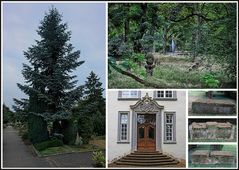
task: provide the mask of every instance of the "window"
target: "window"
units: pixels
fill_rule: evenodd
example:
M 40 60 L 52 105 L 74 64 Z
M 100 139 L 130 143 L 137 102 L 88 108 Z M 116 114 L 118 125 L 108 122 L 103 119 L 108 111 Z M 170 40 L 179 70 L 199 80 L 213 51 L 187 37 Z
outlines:
M 157 91 L 157 97 L 160 98 L 164 98 L 164 91 Z
M 172 98 L 173 96 L 172 91 L 165 91 L 165 98 Z
M 173 113 L 165 113 L 164 120 L 165 118 L 164 123 L 165 121 L 164 130 L 164 142 L 167 143 L 167 142 L 170 143 L 175 143 L 176 141 L 176 128 L 175 130 L 176 126 L 176 116 L 175 112 L 171 112 Z
M 118 95 L 118 99 L 126 99 L 124 100 L 135 99 L 133 100 L 138 99 L 141 97 L 140 91 L 119 91 Z
M 128 142 L 129 136 L 129 112 L 120 112 L 119 115 L 119 122 L 118 137 L 118 141 L 121 142 Z
M 166 132 L 166 141 L 172 141 L 173 137 L 173 133 L 172 129 L 173 125 L 173 115 L 167 114 L 166 117 L 166 130 L 165 128 Z
M 154 94 L 154 98 L 160 100 L 177 100 L 176 91 L 164 90 L 160 90 L 162 91 L 155 91 Z
M 137 98 L 138 96 L 138 95 L 137 91 L 122 91 L 122 98 Z

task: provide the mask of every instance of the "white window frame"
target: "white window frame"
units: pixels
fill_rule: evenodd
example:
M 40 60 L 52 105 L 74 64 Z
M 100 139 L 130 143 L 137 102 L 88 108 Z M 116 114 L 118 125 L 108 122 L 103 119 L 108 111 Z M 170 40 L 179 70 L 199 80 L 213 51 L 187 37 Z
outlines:
M 136 100 L 141 98 L 141 91 L 133 90 L 124 90 L 122 91 L 118 91 L 118 100 Z
M 166 114 L 165 119 L 166 117 L 165 124 L 165 137 L 166 139 L 164 140 L 168 141 L 172 141 L 173 139 L 173 134 L 174 136 L 173 131 L 173 123 L 174 119 L 173 121 L 174 117 L 173 119 L 173 114 Z M 166 121 L 168 121 L 168 117 L 169 118 L 171 119 L 169 119 L 171 122 L 170 123 Z M 168 126 L 171 126 L 171 128 L 168 128 Z M 170 138 L 172 139 L 167 139 Z M 171 129 L 171 133 L 170 131 Z
M 130 91 L 122 91 L 122 98 L 138 98 L 138 91 L 134 90 Z M 136 94 L 133 94 L 134 93 Z
M 176 112 L 164 112 L 164 143 L 167 144 L 175 144 L 176 142 Z M 167 121 L 167 116 L 170 115 L 172 120 L 171 121 L 169 124 Z M 168 130 L 167 125 L 171 125 L 171 132 L 166 131 Z M 171 133 L 171 139 L 168 139 L 168 133 Z
M 130 124 L 130 116 L 129 112 L 125 111 L 120 111 L 118 114 L 118 143 L 129 143 L 129 139 L 130 127 L 129 128 Z M 127 123 L 124 123 L 123 124 L 126 124 L 127 128 L 126 126 L 126 139 L 122 139 L 123 135 L 122 137 L 122 124 L 121 120 L 122 121 L 121 117 L 122 119 L 122 115 L 126 115 L 127 117 Z
M 156 98 L 173 98 L 174 96 L 173 95 L 173 91 L 171 90 L 160 90 L 156 91 Z M 167 92 L 168 94 L 170 91 L 171 95 L 170 97 L 166 96 Z M 163 91 L 163 96 L 160 95 L 159 97 L 158 93 L 161 92 L 161 95 Z

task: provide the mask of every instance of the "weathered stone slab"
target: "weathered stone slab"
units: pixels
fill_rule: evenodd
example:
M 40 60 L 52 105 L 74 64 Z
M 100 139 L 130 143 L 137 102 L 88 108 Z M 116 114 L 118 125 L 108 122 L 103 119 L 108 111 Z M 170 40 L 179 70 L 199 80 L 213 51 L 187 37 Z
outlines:
M 206 134 L 207 132 L 207 137 L 205 138 L 210 139 L 215 139 L 216 137 L 217 126 L 217 122 L 207 122 L 205 123 L 207 127 Z
M 192 138 L 195 139 L 199 139 L 203 138 L 202 139 L 206 138 L 206 128 L 207 128 L 205 123 L 199 123 L 193 122 L 192 125 Z
M 228 139 L 233 140 L 234 138 L 234 132 L 235 134 L 234 126 L 229 122 L 224 123 L 212 122 L 200 123 L 194 122 L 189 126 L 190 137 L 192 140 L 201 139 L 206 139 L 210 140 L 217 139 Z
M 212 151 L 210 154 L 211 160 L 213 164 L 234 164 L 235 162 L 235 156 L 231 153 L 227 151 Z
M 199 99 L 193 102 L 192 103 L 192 109 L 193 113 L 198 114 L 216 114 L 220 115 L 227 114 L 232 114 L 236 113 L 236 111 L 235 104 L 227 101 L 218 100 L 210 99 Z
M 195 151 L 191 154 L 192 158 L 192 164 L 208 164 L 210 162 L 209 157 L 209 151 L 207 150 L 197 150 Z

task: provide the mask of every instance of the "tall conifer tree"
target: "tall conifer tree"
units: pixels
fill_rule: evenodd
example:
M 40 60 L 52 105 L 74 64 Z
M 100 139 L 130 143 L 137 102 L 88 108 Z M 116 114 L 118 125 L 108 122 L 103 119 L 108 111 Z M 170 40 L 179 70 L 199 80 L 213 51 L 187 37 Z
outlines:
M 61 133 L 60 125 L 59 121 L 67 120 L 72 106 L 78 98 L 82 96 L 82 87 L 76 87 L 77 80 L 73 80 L 77 77 L 69 74 L 79 66 L 85 62 L 83 61 L 79 61 L 80 55 L 80 51 L 78 50 L 74 51 L 74 48 L 69 41 L 71 37 L 71 32 L 67 30 L 67 24 L 62 22 L 62 15 L 58 12 L 56 8 L 52 7 L 41 22 L 37 32 L 41 36 L 40 40 L 36 40 L 36 45 L 32 45 L 24 54 L 30 65 L 23 64 L 23 69 L 22 73 L 26 81 L 26 85 L 17 84 L 20 89 L 29 96 L 28 116 L 29 134 L 30 139 L 34 142 L 39 142 L 47 139 L 47 126 L 46 122 L 49 121 L 53 122 L 53 132 Z

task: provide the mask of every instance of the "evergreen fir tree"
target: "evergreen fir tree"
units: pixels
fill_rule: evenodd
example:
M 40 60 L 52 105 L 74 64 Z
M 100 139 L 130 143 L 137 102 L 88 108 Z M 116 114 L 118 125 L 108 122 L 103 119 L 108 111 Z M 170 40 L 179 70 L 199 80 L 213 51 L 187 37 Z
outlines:
M 80 54 L 80 50 L 73 51 L 73 46 L 69 41 L 71 37 L 71 32 L 67 30 L 67 24 L 62 22 L 62 15 L 60 15 L 56 8 L 52 7 L 41 22 L 41 24 L 37 31 L 41 38 L 40 40 L 36 40 L 36 45 L 32 46 L 23 54 L 30 63 L 31 66 L 24 64 L 22 73 L 26 81 L 26 85 L 17 84 L 20 89 L 29 96 L 28 117 L 29 131 L 30 139 L 37 139 L 33 142 L 38 142 L 47 139 L 47 129 L 46 121 L 53 121 L 53 132 L 63 132 L 60 128 L 60 121 L 68 119 L 72 105 L 82 96 L 83 87 L 76 87 L 77 81 L 73 79 L 76 77 L 69 74 L 79 66 L 85 62 L 83 61 L 78 61 Z
M 100 86 L 102 86 L 102 82 L 101 84 L 100 79 L 93 71 L 91 71 L 89 76 L 87 77 L 87 81 L 85 83 L 85 89 L 84 94 L 86 95 L 85 98 L 86 103 L 93 103 L 97 102 L 96 106 L 99 112 L 100 111 L 103 115 L 105 112 L 105 99 L 103 97 L 103 93 L 104 89 Z
M 103 97 L 103 93 L 104 89 L 100 86 L 102 86 L 102 82 L 101 84 L 100 79 L 92 70 L 90 74 L 87 78 L 87 80 L 85 83 L 85 89 L 84 93 L 86 96 L 85 95 L 84 105 L 85 111 L 92 119 L 94 127 L 94 133 L 98 134 L 99 135 L 104 135 L 105 133 L 105 100 Z

